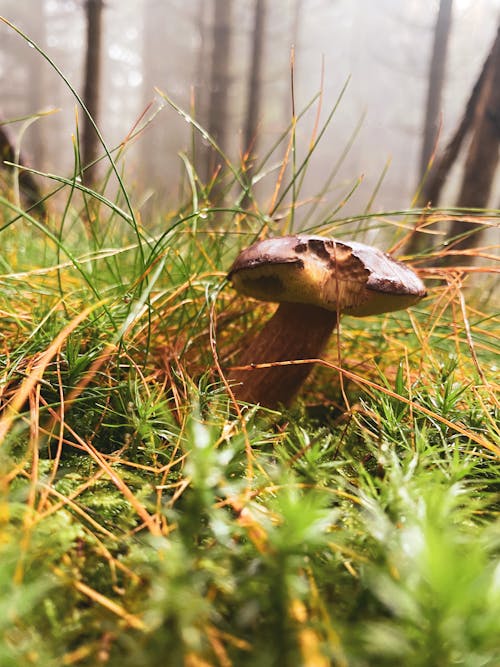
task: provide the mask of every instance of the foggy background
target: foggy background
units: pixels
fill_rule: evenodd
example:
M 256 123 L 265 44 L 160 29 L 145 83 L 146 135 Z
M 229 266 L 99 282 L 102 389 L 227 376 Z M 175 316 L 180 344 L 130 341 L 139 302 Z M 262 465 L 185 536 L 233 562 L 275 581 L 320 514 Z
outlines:
M 267 2 L 262 75 L 262 95 L 255 152 L 262 157 L 286 130 L 292 117 L 290 62 L 291 47 L 295 44 L 294 97 L 296 114 L 302 112 L 323 87 L 320 124 L 326 119 L 347 81 L 347 88 L 330 125 L 313 156 L 301 193 L 301 201 L 316 195 L 355 134 L 352 145 L 323 200 L 331 210 L 364 178 L 343 210 L 350 214 L 363 213 L 386 166 L 389 165 L 373 206 L 377 211 L 409 208 L 419 181 L 419 165 L 432 44 L 439 2 L 432 0 L 274 0 Z M 127 185 L 140 197 L 152 196 L 158 204 L 173 211 L 185 197 L 186 169 L 178 153 L 191 155 L 192 129 L 153 89 L 157 87 L 205 126 L 210 89 L 209 58 L 212 46 L 213 22 L 212 2 L 196 0 L 106 0 L 102 16 L 102 71 L 98 123 L 110 148 L 122 143 L 143 113 L 152 121 L 127 147 L 124 165 Z M 9 27 L 0 23 L 0 116 L 3 121 L 29 116 L 46 109 L 55 111 L 34 121 L 20 121 L 7 126 L 33 168 L 65 175 L 72 174 L 74 154 L 72 139 L 76 126 L 76 102 L 65 84 L 44 59 Z M 442 129 L 439 146 L 443 148 L 459 122 L 472 88 L 499 27 L 500 0 L 454 0 L 441 109 Z M 50 56 L 78 91 L 82 92 L 86 41 L 85 3 L 81 0 L 0 0 L 0 14 L 20 27 Z M 241 161 L 251 53 L 254 0 L 232 0 L 227 154 L 238 165 Z M 308 151 L 318 109 L 317 100 L 297 125 L 297 160 Z M 270 172 L 258 187 L 259 203 L 264 211 L 273 191 L 286 140 L 269 161 Z M 455 202 L 461 166 L 456 166 L 439 204 L 448 206 Z M 498 177 L 490 206 L 498 206 Z

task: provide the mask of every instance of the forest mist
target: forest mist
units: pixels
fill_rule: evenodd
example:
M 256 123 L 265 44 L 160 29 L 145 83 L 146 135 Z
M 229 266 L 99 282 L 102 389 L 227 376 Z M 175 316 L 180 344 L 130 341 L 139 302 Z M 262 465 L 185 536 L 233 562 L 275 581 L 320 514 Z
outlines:
M 296 126 L 296 154 L 301 160 L 308 150 L 319 119 L 322 124 L 346 87 L 332 120 L 312 158 L 300 196 L 306 212 L 308 199 L 315 197 L 341 157 L 345 156 L 321 202 L 332 210 L 354 191 L 342 209 L 346 214 L 362 214 L 382 178 L 372 209 L 389 211 L 410 208 L 420 181 L 420 159 L 431 53 L 439 1 L 433 0 L 275 0 L 266 3 L 259 119 L 251 150 L 262 157 L 289 127 L 294 109 L 297 115 L 308 108 Z M 154 89 L 158 89 L 206 127 L 210 92 L 210 59 L 214 30 L 213 2 L 192 0 L 106 0 L 102 15 L 102 63 L 98 124 L 109 147 L 121 144 L 137 124 L 150 123 L 126 146 L 125 171 L 128 186 L 165 209 L 174 210 L 185 196 L 185 165 L 178 154 L 192 154 L 192 128 Z M 0 24 L 0 114 L 3 122 L 51 111 L 39 118 L 8 123 L 10 133 L 32 167 L 52 173 L 71 174 L 73 165 L 72 135 L 76 134 L 75 99 L 55 70 L 10 27 Z M 500 13 L 500 0 L 454 0 L 442 93 L 438 150 L 445 145 L 460 120 L 471 89 L 495 37 Z M 0 0 L 0 14 L 24 31 L 53 60 L 78 91 L 83 91 L 86 18 L 84 0 Z M 244 132 L 251 62 L 254 1 L 232 0 L 230 22 L 231 40 L 227 89 L 226 154 L 238 165 L 246 151 Z M 258 186 L 259 203 L 264 211 L 273 190 L 287 138 L 268 164 L 270 171 Z M 456 203 L 463 155 L 445 188 L 439 204 L 447 207 Z M 497 177 L 488 206 L 497 207 L 500 193 Z M 51 185 L 41 181 L 42 191 Z

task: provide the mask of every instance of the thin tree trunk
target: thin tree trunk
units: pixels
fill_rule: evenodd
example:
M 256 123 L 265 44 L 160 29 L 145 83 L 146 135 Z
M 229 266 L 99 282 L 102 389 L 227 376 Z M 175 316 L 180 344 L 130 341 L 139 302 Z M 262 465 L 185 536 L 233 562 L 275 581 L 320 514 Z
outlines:
M 473 134 L 465 165 L 463 179 L 457 205 L 464 208 L 484 208 L 488 206 L 499 158 L 500 136 L 500 25 L 491 52 L 491 59 L 477 106 L 472 130 Z M 453 244 L 455 249 L 469 249 L 478 243 L 484 229 L 475 223 L 456 220 L 451 225 L 450 234 L 452 238 L 465 235 Z M 476 230 L 473 237 L 468 234 Z M 470 262 L 474 257 L 466 257 Z
M 257 128 L 261 103 L 262 92 L 262 69 L 264 50 L 264 36 L 266 13 L 266 0 L 255 0 L 255 7 L 251 57 L 247 93 L 246 117 L 244 137 L 244 149 L 248 151 L 255 146 L 256 140 Z
M 449 174 L 459 155 L 464 142 L 472 127 L 476 116 L 476 110 L 483 91 L 493 56 L 493 50 L 490 50 L 484 62 L 478 77 L 474 84 L 467 102 L 463 115 L 455 132 L 443 151 L 434 161 L 422 187 L 418 202 L 420 207 L 430 206 L 435 207 L 439 206 L 441 193 Z M 421 249 L 417 235 L 413 234 L 406 247 L 406 252 L 413 253 Z
M 301 25 L 303 18 L 304 0 L 294 0 L 291 10 L 290 33 L 290 40 L 289 44 L 290 52 L 286 65 L 286 72 L 282 72 L 285 79 L 290 82 L 285 90 L 285 94 L 283 98 L 283 118 L 285 122 L 284 127 L 288 125 L 292 128 L 292 116 L 295 112 L 293 94 L 294 96 L 293 86 L 299 70 L 301 47 Z M 283 180 L 285 182 L 292 177 L 290 161 L 287 162 Z M 285 197 L 282 203 L 283 208 L 289 206 L 291 202 L 291 193 Z M 286 139 L 281 145 L 284 160 L 287 154 L 288 147 Z
M 31 113 L 39 112 L 43 109 L 46 90 L 46 61 L 34 52 L 29 60 L 30 73 L 29 78 L 30 84 L 27 91 L 29 103 L 29 109 Z M 45 166 L 45 161 L 47 141 L 45 137 L 45 120 L 41 118 L 34 122 L 30 129 L 29 153 L 38 169 L 43 170 Z M 34 2 L 31 8 L 30 21 L 30 34 L 34 40 L 42 49 L 46 48 L 46 20 L 43 2 Z
M 202 126 L 206 126 L 208 105 L 207 86 L 209 58 L 209 41 L 207 37 L 208 11 L 210 5 L 204 0 L 198 0 L 198 4 L 196 12 L 196 28 L 199 38 L 199 42 L 194 69 L 193 77 L 194 83 L 191 112 Z M 201 174 L 205 172 L 207 168 L 208 152 L 209 149 L 200 134 L 197 132 L 192 134 L 191 158 L 197 172 Z
M 444 85 L 447 50 L 452 20 L 452 10 L 453 0 L 440 0 L 439 9 L 434 34 L 434 39 L 430 64 L 424 127 L 420 164 L 420 179 L 425 175 L 435 147 L 439 126 L 439 119 L 441 111 L 443 83 Z
M 208 126 L 208 131 L 223 152 L 227 151 L 228 125 L 229 118 L 228 107 L 228 95 L 230 83 L 232 0 L 213 0 L 214 13 L 212 35 L 211 75 Z M 209 150 L 206 168 L 206 178 L 207 182 L 212 179 L 218 167 L 222 165 L 222 157 L 214 150 Z M 215 203 L 219 203 L 222 197 L 219 178 L 212 191 L 212 199 Z
M 254 24 L 253 29 L 252 48 L 247 89 L 247 100 L 244 135 L 244 151 L 247 155 L 247 178 L 250 183 L 253 171 L 252 155 L 256 152 L 259 119 L 262 96 L 262 70 L 264 51 L 265 24 L 267 11 L 266 0 L 255 0 Z M 248 197 L 244 198 L 243 207 L 248 201 Z
M 442 104 L 442 94 L 445 77 L 447 50 L 452 21 L 452 10 L 453 0 L 440 0 L 439 8 L 434 30 L 432 52 L 429 67 L 427 93 L 418 178 L 419 186 L 423 183 L 417 202 L 417 207 L 425 207 L 428 203 L 424 179 L 430 180 L 432 166 L 431 161 L 436 148 Z M 425 238 L 422 234 L 415 233 L 410 237 L 407 247 L 407 252 L 414 254 L 423 249 Z
M 199 37 L 199 45 L 197 54 L 194 74 L 195 90 L 195 104 L 199 115 L 203 116 L 202 110 L 206 109 L 207 101 L 204 94 L 206 91 L 207 69 L 207 60 L 208 54 L 207 41 L 207 4 L 206 0 L 198 0 L 198 5 L 196 13 L 196 27 Z
M 103 0 L 86 0 L 85 8 L 87 23 L 86 57 L 85 66 L 83 101 L 90 115 L 97 125 L 99 120 L 99 108 L 101 69 L 101 49 Z M 87 166 L 97 158 L 99 153 L 99 140 L 94 127 L 85 113 L 83 122 L 82 141 L 82 160 L 83 166 Z M 89 186 L 97 181 L 97 170 L 95 166 L 85 169 L 84 180 Z
M 484 63 L 479 76 L 474 85 L 467 103 L 462 119 L 453 136 L 440 156 L 435 162 L 423 186 L 421 198 L 424 205 L 436 206 L 439 204 L 440 196 L 448 175 L 458 156 L 463 143 L 473 124 L 475 113 L 479 98 L 483 89 L 486 76 L 491 60 L 491 51 Z
M 164 59 L 157 56 L 162 48 L 168 18 L 163 0 L 144 0 L 143 7 L 142 52 L 142 89 L 143 107 L 152 106 L 151 112 L 157 111 L 154 105 L 155 95 L 154 87 L 165 88 Z M 161 171 L 161 163 L 164 151 L 162 131 L 159 123 L 152 122 L 146 128 L 140 140 L 142 183 L 155 190 L 158 185 L 158 175 Z M 158 198 L 160 193 L 156 193 L 154 198 Z
M 43 196 L 34 175 L 28 171 L 24 171 L 21 167 L 18 178 L 20 194 L 29 210 L 33 209 L 42 215 L 46 213 L 45 205 L 41 200 Z M 16 151 L 14 143 L 7 129 L 7 127 L 0 125 L 0 166 L 11 172 L 13 168 L 3 164 L 4 161 L 13 163 L 16 162 L 21 166 L 29 166 L 25 158 L 22 153 L 16 158 Z

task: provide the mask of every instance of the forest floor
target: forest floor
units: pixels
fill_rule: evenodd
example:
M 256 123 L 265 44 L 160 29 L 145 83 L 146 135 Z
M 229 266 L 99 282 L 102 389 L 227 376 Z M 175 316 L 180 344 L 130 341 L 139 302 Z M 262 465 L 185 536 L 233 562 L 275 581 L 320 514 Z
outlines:
M 498 356 L 500 329 L 489 269 L 423 269 L 430 296 L 408 311 L 361 319 L 344 318 L 341 330 L 292 409 L 275 412 L 234 403 L 223 378 L 253 329 L 271 309 L 236 296 L 224 277 L 237 252 L 263 231 L 266 223 L 231 211 L 200 209 L 197 200 L 186 212 L 166 214 L 147 230 L 138 223 L 122 198 L 114 202 L 88 196 L 82 209 L 73 208 L 71 184 L 65 214 L 43 223 L 4 199 L 0 287 L 1 339 L 0 500 L 0 664 L 4 667 L 25 665 L 244 666 L 491 665 L 500 665 L 500 573 Z M 352 227 L 335 222 L 319 231 L 342 236 Z M 369 224 L 390 225 L 387 217 L 373 217 Z

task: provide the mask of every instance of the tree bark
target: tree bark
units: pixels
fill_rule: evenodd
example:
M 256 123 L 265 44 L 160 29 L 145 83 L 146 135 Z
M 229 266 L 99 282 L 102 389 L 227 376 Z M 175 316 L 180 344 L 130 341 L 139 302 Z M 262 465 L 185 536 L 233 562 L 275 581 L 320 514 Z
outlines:
M 434 161 L 424 182 L 418 201 L 418 206 L 423 207 L 428 206 L 437 207 L 440 202 L 441 193 L 449 174 L 459 155 L 466 138 L 471 131 L 476 121 L 477 109 L 491 69 L 495 49 L 493 47 L 489 52 L 469 96 L 462 118 L 455 132 L 443 151 Z M 415 233 L 407 244 L 406 251 L 410 253 L 418 252 L 421 245 Z
M 30 113 L 40 112 L 43 108 L 47 90 L 46 71 L 47 62 L 35 51 L 28 60 L 29 74 L 29 80 L 30 84 L 27 91 Z M 29 130 L 29 154 L 37 168 L 41 170 L 45 168 L 46 149 L 48 142 L 45 136 L 45 119 L 41 118 L 32 124 Z M 46 19 L 43 2 L 36 2 L 31 5 L 29 28 L 29 34 L 42 49 L 46 49 Z
M 28 171 L 24 171 L 21 167 L 18 178 L 20 194 L 29 210 L 34 210 L 42 215 L 46 213 L 45 203 L 41 200 L 43 196 L 34 175 Z M 14 143 L 6 127 L 0 124 L 0 166 L 7 170 L 12 170 L 12 168 L 3 164 L 4 161 L 16 163 L 16 152 Z M 29 166 L 22 152 L 17 159 L 17 163 L 21 166 Z
M 301 25 L 303 21 L 304 7 L 304 0 L 294 0 L 293 4 L 290 10 L 291 13 L 289 43 L 290 52 L 283 75 L 290 84 L 285 88 L 285 93 L 283 97 L 283 110 L 284 128 L 289 124 L 291 132 L 292 117 L 295 112 L 294 87 L 294 83 L 298 78 L 298 73 L 300 70 L 300 64 L 303 39 L 301 33 Z M 285 171 L 283 175 L 283 182 L 292 178 L 290 161 L 288 160 L 285 166 Z M 282 159 L 285 160 L 288 148 L 286 140 L 281 143 Z M 292 200 L 290 192 L 281 203 L 282 207 L 290 206 Z
M 196 15 L 196 27 L 199 37 L 199 44 L 195 64 L 194 79 L 195 107 L 198 118 L 206 117 L 207 100 L 206 97 L 207 63 L 209 55 L 207 45 L 207 6 L 206 0 L 199 0 Z
M 448 175 L 458 156 L 463 143 L 472 126 L 474 119 L 477 104 L 482 91 L 491 60 L 491 51 L 484 63 L 479 76 L 474 85 L 469 98 L 462 118 L 453 136 L 440 156 L 435 162 L 422 188 L 421 201 L 423 205 L 437 206 L 439 204 L 440 196 Z
M 165 34 L 168 28 L 168 16 L 166 3 L 162 0 L 144 0 L 143 7 L 142 52 L 142 96 L 144 109 L 150 107 L 152 112 L 156 112 L 154 87 L 157 87 L 162 90 L 166 88 L 165 59 L 157 56 L 162 52 Z M 142 182 L 155 191 L 155 199 L 159 199 L 159 184 L 158 175 L 162 173 L 162 163 L 164 162 L 165 140 L 160 123 L 151 122 L 145 129 L 140 139 L 139 145 L 141 156 Z
M 431 181 L 433 172 L 432 167 L 432 158 L 436 149 L 442 104 L 442 95 L 445 76 L 447 50 L 452 20 L 452 10 L 453 0 L 440 0 L 439 8 L 434 30 L 432 52 L 429 67 L 427 93 L 418 178 L 420 190 L 417 202 L 417 207 L 424 207 L 429 204 L 428 195 L 426 186 Z M 414 254 L 422 250 L 424 245 L 425 239 L 421 234 L 415 233 L 410 237 L 407 247 L 407 252 Z
M 423 178 L 427 170 L 434 151 L 439 128 L 439 121 L 441 110 L 443 83 L 444 85 L 447 50 L 452 20 L 452 10 L 453 0 L 440 0 L 439 10 L 435 27 L 432 54 L 429 71 L 423 138 L 420 162 L 420 178 Z
M 102 16 L 103 0 L 86 0 L 85 6 L 87 25 L 83 101 L 94 123 L 98 124 L 99 118 L 99 106 L 101 71 Z M 94 128 L 86 113 L 83 120 L 81 151 L 82 166 L 86 167 L 84 174 L 84 180 L 87 185 L 94 185 L 97 179 L 97 165 L 88 166 L 97 159 L 99 152 L 99 140 Z
M 195 16 L 195 27 L 199 40 L 194 64 L 193 79 L 193 87 L 190 112 L 203 127 L 208 127 L 207 123 L 209 102 L 207 81 L 209 76 L 210 56 L 210 47 L 208 29 L 210 4 L 203 0 L 198 0 Z M 191 141 L 191 160 L 198 174 L 205 176 L 207 167 L 208 153 L 210 148 L 200 133 L 193 131 Z
M 256 147 L 257 129 L 261 104 L 262 92 L 262 69 L 264 50 L 264 36 L 266 13 L 266 0 L 255 0 L 255 7 L 251 55 L 248 84 L 247 89 L 247 100 L 245 120 L 244 145 L 244 150 L 249 152 Z
M 500 25 L 491 52 L 491 57 L 479 99 L 476 107 L 471 141 L 465 164 L 463 179 L 457 205 L 464 208 L 484 208 L 488 206 L 499 158 L 500 136 Z M 459 240 L 453 244 L 454 249 L 468 249 L 478 244 L 484 229 L 475 223 L 456 220 L 451 224 L 450 233 L 451 238 L 460 236 Z M 465 256 L 466 261 L 472 261 L 473 256 Z M 475 231 L 474 236 L 470 234 Z
M 211 72 L 208 127 L 208 131 L 223 152 L 227 151 L 228 125 L 229 116 L 228 111 L 228 95 L 230 83 L 232 0 L 213 0 L 213 17 L 212 40 Z M 212 148 L 208 154 L 206 168 L 206 181 L 209 182 L 213 177 L 223 158 Z M 223 196 L 218 178 L 212 191 L 212 201 L 219 204 Z

